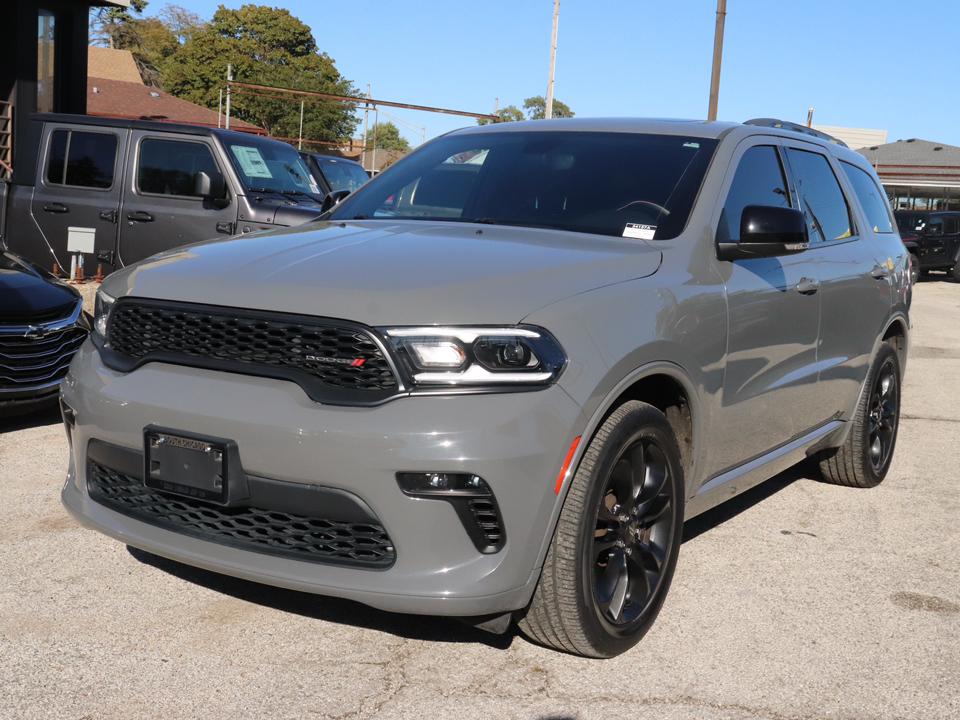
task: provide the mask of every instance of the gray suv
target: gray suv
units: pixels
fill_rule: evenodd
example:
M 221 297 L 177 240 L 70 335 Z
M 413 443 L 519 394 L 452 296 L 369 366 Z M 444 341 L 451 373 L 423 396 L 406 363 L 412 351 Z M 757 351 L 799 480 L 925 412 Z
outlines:
M 351 599 L 390 611 L 464 617 L 491 630 L 505 631 L 513 620 L 535 642 L 584 656 L 609 657 L 628 650 L 650 628 L 662 605 L 677 562 L 684 521 L 811 456 L 831 483 L 870 488 L 885 479 L 894 453 L 910 324 L 907 258 L 876 175 L 862 156 L 828 141 L 776 127 L 678 121 L 568 119 L 470 128 L 435 139 L 358 190 L 320 220 L 302 227 L 202 243 L 158 255 L 107 278 L 97 298 L 94 333 L 75 358 L 61 394 L 72 450 L 62 501 L 80 522 L 138 548 L 199 567 L 272 585 Z

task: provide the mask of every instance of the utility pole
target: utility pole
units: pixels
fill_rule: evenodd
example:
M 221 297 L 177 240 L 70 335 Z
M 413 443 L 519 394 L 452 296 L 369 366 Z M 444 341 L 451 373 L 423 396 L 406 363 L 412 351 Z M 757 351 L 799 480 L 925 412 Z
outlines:
M 548 85 L 545 107 L 545 118 L 549 120 L 552 116 L 553 106 L 554 83 L 558 28 L 558 17 L 560 0 L 555 0 L 554 5 L 554 11 L 552 31 L 552 36 Z
M 231 83 L 233 80 L 232 67 L 232 63 L 228 63 L 227 72 L 227 81 L 228 79 L 227 87 L 226 100 L 225 123 L 225 128 L 229 130 L 230 126 L 231 98 Z
M 722 56 L 725 17 L 726 13 L 726 0 L 718 0 L 714 50 L 708 117 L 708 121 L 715 121 L 717 117 L 719 86 Z

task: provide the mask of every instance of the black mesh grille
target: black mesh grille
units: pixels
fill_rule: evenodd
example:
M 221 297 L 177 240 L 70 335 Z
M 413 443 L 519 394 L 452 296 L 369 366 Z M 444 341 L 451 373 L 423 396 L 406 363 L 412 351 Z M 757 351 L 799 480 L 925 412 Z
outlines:
M 499 546 L 503 537 L 501 522 L 496 504 L 492 499 L 484 498 L 477 498 L 469 500 L 469 506 L 478 527 L 490 546 Z
M 253 374 L 300 377 L 328 387 L 365 392 L 389 391 L 397 388 L 397 382 L 388 362 L 367 330 L 347 323 L 312 319 L 300 319 L 266 313 L 238 312 L 223 308 L 205 308 L 152 301 L 121 300 L 111 315 L 109 341 L 113 351 L 121 357 L 136 361 L 157 357 L 168 362 L 202 360 L 204 365 Z
M 25 389 L 61 380 L 66 374 L 73 355 L 83 342 L 87 335 L 87 330 L 77 326 L 71 326 L 61 330 L 49 331 L 47 335 L 6 333 L 0 328 L 0 389 Z
M 333 519 L 300 516 L 289 513 L 249 507 L 243 508 L 220 507 L 188 498 L 169 496 L 146 487 L 138 479 L 109 469 L 91 461 L 88 474 L 88 489 L 93 500 L 129 517 L 169 530 L 201 539 L 252 551 L 312 562 L 381 569 L 393 564 L 396 555 L 393 545 L 382 526 L 370 523 L 341 522 Z

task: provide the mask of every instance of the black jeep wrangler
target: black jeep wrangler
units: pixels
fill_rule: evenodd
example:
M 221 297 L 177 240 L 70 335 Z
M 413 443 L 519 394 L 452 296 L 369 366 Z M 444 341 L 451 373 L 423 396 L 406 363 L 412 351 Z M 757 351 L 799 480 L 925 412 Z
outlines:
M 925 274 L 931 270 L 945 270 L 955 281 L 960 282 L 960 212 L 952 211 L 894 211 L 901 237 L 911 256 L 915 270 Z

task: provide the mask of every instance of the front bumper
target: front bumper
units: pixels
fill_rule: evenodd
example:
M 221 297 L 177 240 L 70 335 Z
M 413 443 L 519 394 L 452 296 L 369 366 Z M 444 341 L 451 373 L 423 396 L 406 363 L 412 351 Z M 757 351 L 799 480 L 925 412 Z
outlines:
M 385 610 L 425 614 L 464 616 L 511 611 L 528 604 L 560 503 L 553 488 L 568 447 L 586 423 L 577 404 L 556 385 L 536 392 L 402 398 L 371 409 L 318 405 L 291 382 L 154 363 L 125 375 L 105 367 L 92 343 L 87 342 L 76 356 L 61 391 L 73 418 L 70 467 L 62 496 L 65 506 L 84 524 L 135 547 L 205 569 L 281 587 L 352 599 Z M 396 550 L 395 562 L 386 569 L 360 569 L 273 556 L 206 541 L 133 519 L 91 499 L 87 486 L 87 447 L 92 440 L 142 452 L 144 429 L 148 424 L 235 441 L 245 472 L 261 478 L 346 491 L 367 505 L 381 521 Z M 480 553 L 450 502 L 406 496 L 397 485 L 396 472 L 472 472 L 488 482 L 496 498 L 508 540 L 499 553 Z

